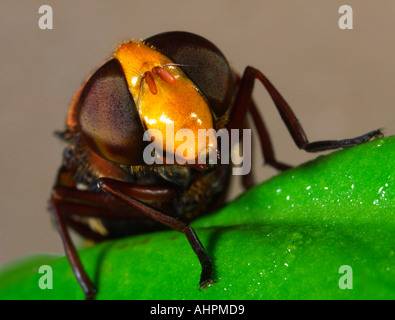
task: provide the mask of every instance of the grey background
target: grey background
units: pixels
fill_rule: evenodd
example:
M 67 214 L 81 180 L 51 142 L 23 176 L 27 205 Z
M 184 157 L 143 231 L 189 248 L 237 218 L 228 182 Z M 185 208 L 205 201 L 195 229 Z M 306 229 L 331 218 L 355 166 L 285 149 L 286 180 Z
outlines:
M 164 31 L 185 30 L 205 36 L 217 45 L 228 58 L 232 66 L 241 73 L 247 64 L 257 67 L 269 77 L 294 109 L 310 140 L 349 138 L 383 126 L 388 134 L 394 134 L 395 63 L 394 58 L 395 0 L 377 0 L 319 1 L 315 0 L 229 1 L 208 0 L 190 1 L 31 1 L 1 1 L 0 3 L 0 38 L 1 48 L 0 71 L 0 138 L 1 144 L 0 169 L 0 263 L 28 254 L 39 252 L 63 253 L 61 243 L 46 207 L 64 145 L 52 135 L 54 130 L 63 128 L 69 103 L 84 78 L 110 56 L 120 42 L 148 37 Z M 257 84 L 254 96 L 271 131 L 279 159 L 295 165 L 315 157 L 297 149 L 265 91 Z M 352 5 L 354 13 L 354 30 L 340 30 L 338 26 L 338 8 L 344 4 Z M 45 3 L 53 7 L 53 30 L 40 30 L 38 8 Z M 273 169 L 263 167 L 255 160 L 258 181 L 263 181 L 275 173 Z M 236 182 L 232 188 L 234 196 L 241 192 Z

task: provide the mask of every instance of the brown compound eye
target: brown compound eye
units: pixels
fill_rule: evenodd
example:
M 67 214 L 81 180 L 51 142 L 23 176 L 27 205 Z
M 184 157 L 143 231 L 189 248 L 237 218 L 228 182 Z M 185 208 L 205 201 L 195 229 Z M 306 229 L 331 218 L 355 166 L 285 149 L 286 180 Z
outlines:
M 193 83 L 199 88 L 206 98 L 217 118 L 221 117 L 228 109 L 231 105 L 234 92 L 234 84 L 232 72 L 227 60 L 220 50 L 212 43 L 206 39 L 198 35 L 186 32 L 166 32 L 150 37 L 144 41 L 146 44 L 151 45 L 157 50 L 177 64 L 181 65 L 180 67 Z
M 98 155 L 110 161 L 124 165 L 140 165 L 144 164 L 143 157 L 143 150 L 146 144 L 143 140 L 144 130 L 134 101 L 126 81 L 123 70 L 119 61 L 115 59 L 111 59 L 98 69 L 87 82 L 81 94 L 77 107 L 77 117 L 81 134 L 83 139 L 89 147 Z

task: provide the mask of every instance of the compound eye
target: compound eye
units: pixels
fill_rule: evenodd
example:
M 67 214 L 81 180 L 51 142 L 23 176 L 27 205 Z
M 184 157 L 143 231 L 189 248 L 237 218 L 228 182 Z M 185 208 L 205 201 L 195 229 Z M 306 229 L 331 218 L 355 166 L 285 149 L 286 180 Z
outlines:
M 187 32 L 165 32 L 149 38 L 144 41 L 147 45 L 152 45 L 161 53 L 173 61 L 174 63 L 181 64 L 181 68 L 188 77 L 202 92 L 208 101 L 213 111 L 217 118 L 221 117 L 227 110 L 230 106 L 233 98 L 234 86 L 233 76 L 229 65 L 225 57 L 215 45 L 203 37 Z
M 119 61 L 115 59 L 111 59 L 98 69 L 87 82 L 81 94 L 77 107 L 77 117 L 82 138 L 91 149 L 100 156 L 110 161 L 124 165 L 139 165 L 143 164 L 143 150 L 145 146 L 143 139 L 144 130 L 132 96 L 126 81 L 123 70 Z

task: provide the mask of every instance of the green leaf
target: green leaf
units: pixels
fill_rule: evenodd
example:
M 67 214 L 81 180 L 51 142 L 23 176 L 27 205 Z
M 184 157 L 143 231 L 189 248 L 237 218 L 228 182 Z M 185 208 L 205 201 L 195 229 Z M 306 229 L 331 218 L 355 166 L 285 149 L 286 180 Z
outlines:
M 99 290 L 97 299 L 395 299 L 395 242 L 393 237 L 395 229 L 394 167 L 395 151 L 395 135 L 320 157 L 315 160 L 281 174 L 247 192 L 217 212 L 195 221 L 192 225 L 208 253 L 213 258 L 217 282 L 204 290 L 198 289 L 201 267 L 184 235 L 173 231 L 158 232 L 111 241 L 81 250 L 80 255 L 85 268 Z M 0 299 L 83 299 L 84 295 L 77 282 L 65 257 L 36 255 L 25 261 L 9 264 L 0 273 Z M 43 274 L 37 273 L 41 265 L 50 265 L 53 272 L 53 289 L 40 289 L 38 283 Z M 346 272 L 341 271 L 341 266 L 347 266 Z

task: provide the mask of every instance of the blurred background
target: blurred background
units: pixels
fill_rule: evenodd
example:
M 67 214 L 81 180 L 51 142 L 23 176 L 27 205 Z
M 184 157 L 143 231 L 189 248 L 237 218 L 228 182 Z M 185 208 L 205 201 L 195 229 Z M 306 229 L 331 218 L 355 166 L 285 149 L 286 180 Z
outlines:
M 394 58 L 395 0 L 350 0 L 345 1 L 287 0 L 246 0 L 152 1 L 121 1 L 99 0 L 71 1 L 1 0 L 0 5 L 0 41 L 1 45 L 0 74 L 0 139 L 1 143 L 0 166 L 0 264 L 24 255 L 38 252 L 63 253 L 61 242 L 46 207 L 64 146 L 52 133 L 56 130 L 63 129 L 69 104 L 84 78 L 111 55 L 121 41 L 146 38 L 165 31 L 182 30 L 197 33 L 209 39 L 220 48 L 234 68 L 241 73 L 248 64 L 260 69 L 268 76 L 293 108 L 310 140 L 351 138 L 378 128 L 384 128 L 387 135 L 395 134 L 395 62 Z M 296 165 L 318 156 L 297 149 L 267 94 L 260 85 L 256 85 L 254 96 L 271 133 L 278 159 Z M 339 6 L 349 4 L 353 10 L 353 30 L 342 30 L 338 28 Z M 53 30 L 41 30 L 38 25 L 40 5 L 51 5 L 53 12 Z M 259 148 L 255 148 L 255 169 L 257 180 L 262 181 L 276 174 L 274 170 L 262 167 Z M 234 198 L 241 192 L 236 182 L 232 187 Z

